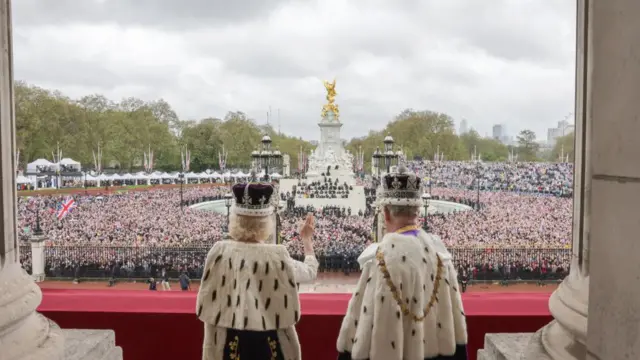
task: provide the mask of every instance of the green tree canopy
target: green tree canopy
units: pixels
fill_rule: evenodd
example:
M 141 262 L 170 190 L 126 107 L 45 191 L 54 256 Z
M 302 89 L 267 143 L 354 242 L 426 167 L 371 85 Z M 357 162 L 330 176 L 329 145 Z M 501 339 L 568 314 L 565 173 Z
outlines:
M 574 162 L 574 131 L 568 134 L 560 137 L 556 139 L 556 142 L 551 152 L 551 156 L 550 161 L 557 161 L 562 160 L 563 156 L 566 160 L 567 156 L 569 162 Z
M 16 86 L 16 111 L 17 145 L 21 153 L 20 160 L 21 166 L 38 158 L 50 159 L 59 145 L 64 157 L 71 157 L 89 168 L 93 163 L 93 153 L 100 145 L 103 155 L 103 168 L 114 167 L 127 171 L 136 171 L 142 169 L 144 152 L 150 149 L 154 152 L 155 169 L 167 171 L 179 170 L 181 166 L 180 153 L 185 146 L 191 151 L 191 170 L 219 169 L 218 155 L 224 148 L 227 153 L 227 167 L 247 168 L 251 162 L 250 153 L 258 148 L 263 134 L 271 135 L 273 146 L 289 156 L 292 171 L 297 168 L 300 150 L 307 153 L 314 147 L 303 139 L 279 133 L 269 125 L 260 125 L 241 111 L 230 112 L 223 118 L 206 118 L 199 120 L 180 119 L 169 103 L 162 99 L 146 102 L 136 98 L 125 98 L 119 101 L 113 101 L 99 94 L 88 95 L 76 100 L 57 92 L 18 82 Z M 365 136 L 350 140 L 345 147 L 355 154 L 361 148 L 365 155 L 365 168 L 370 168 L 371 155 L 377 147 L 382 147 L 384 136 L 391 135 L 396 141 L 396 150 L 402 149 L 409 158 L 433 159 L 439 149 L 446 160 L 468 160 L 476 149 L 484 161 L 503 161 L 508 157 L 509 149 L 498 141 L 480 137 L 477 132 L 471 131 L 461 136 L 455 135 L 453 119 L 447 114 L 424 110 L 407 109 L 395 117 L 383 130 L 372 130 Z M 518 151 L 522 160 L 535 160 L 538 148 L 533 131 L 525 130 L 520 133 Z M 567 135 L 566 140 L 560 139 L 558 144 L 565 144 L 565 151 L 573 155 L 573 146 Z
M 154 154 L 156 170 L 179 170 L 181 166 L 180 152 L 186 145 L 191 152 L 191 170 L 196 171 L 219 168 L 219 155 L 223 147 L 228 154 L 227 161 L 228 167 L 248 167 L 251 161 L 250 153 L 260 145 L 261 137 L 266 133 L 272 137 L 274 146 L 285 154 L 289 154 L 292 168 L 296 168 L 300 149 L 311 150 L 310 144 L 302 139 L 276 133 L 271 127 L 259 126 L 242 112 L 229 112 L 224 119 L 208 118 L 197 121 L 180 119 L 168 103 L 162 99 L 146 102 L 136 98 L 126 98 L 116 103 L 100 95 L 89 95 L 75 101 L 56 92 L 18 82 L 16 86 L 16 113 L 17 145 L 21 152 L 20 161 L 22 165 L 39 158 L 52 159 L 52 155 L 59 145 L 64 157 L 71 157 L 89 168 L 93 163 L 93 153 L 100 145 L 103 155 L 103 168 L 116 167 L 128 171 L 141 170 L 143 163 L 143 154 L 150 148 Z
M 537 154 L 540 147 L 536 140 L 536 134 L 531 130 L 526 129 L 521 131 L 517 137 L 518 145 L 518 152 L 519 160 L 526 161 L 534 161 L 538 160 Z
M 381 131 L 371 131 L 366 137 L 352 139 L 346 147 L 354 153 L 360 148 L 365 152 L 365 168 L 370 168 L 371 153 L 378 147 L 382 147 L 383 138 L 387 135 L 392 135 L 399 149 L 401 147 L 409 159 L 419 157 L 429 161 L 434 158 L 439 149 L 446 160 L 469 160 L 475 150 L 482 155 L 482 159 L 486 161 L 502 161 L 508 158 L 508 147 L 496 140 L 483 138 L 474 130 L 460 136 L 455 135 L 453 118 L 445 114 L 428 111 L 417 111 L 409 109 L 401 113 Z

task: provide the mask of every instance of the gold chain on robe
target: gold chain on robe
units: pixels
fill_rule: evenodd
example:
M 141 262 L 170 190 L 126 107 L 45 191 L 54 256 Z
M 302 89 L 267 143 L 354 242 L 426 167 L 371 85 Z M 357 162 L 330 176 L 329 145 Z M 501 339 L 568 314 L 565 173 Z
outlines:
M 427 316 L 436 302 L 438 301 L 437 296 L 440 283 L 442 277 L 443 263 L 439 256 L 436 253 L 437 265 L 437 269 L 434 281 L 434 287 L 429 301 L 424 310 L 423 315 L 417 315 L 413 313 L 402 299 L 396 286 L 395 285 L 387 268 L 383 253 L 379 247 L 376 253 L 376 258 L 378 262 L 378 266 L 384 278 L 386 283 L 390 290 L 394 299 L 402 311 L 403 315 L 411 317 L 414 322 L 422 322 Z

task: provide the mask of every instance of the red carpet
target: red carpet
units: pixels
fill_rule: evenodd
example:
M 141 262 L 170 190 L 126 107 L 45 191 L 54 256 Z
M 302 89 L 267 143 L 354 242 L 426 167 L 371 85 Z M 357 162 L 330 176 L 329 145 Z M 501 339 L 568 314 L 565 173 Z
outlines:
M 199 359 L 203 333 L 201 323 L 195 316 L 195 292 L 171 292 L 88 290 L 75 290 L 43 289 L 43 300 L 38 310 L 64 328 L 111 329 L 116 331 L 117 344 L 123 348 L 125 360 L 167 359 Z M 480 293 L 465 293 L 463 297 L 469 332 L 469 347 L 471 358 L 475 360 L 475 354 L 483 345 L 484 334 L 491 332 L 533 332 L 551 320 L 548 305 L 549 293 Z M 297 327 L 302 347 L 304 360 L 327 360 L 336 358 L 335 342 L 350 294 L 301 294 L 302 318 Z

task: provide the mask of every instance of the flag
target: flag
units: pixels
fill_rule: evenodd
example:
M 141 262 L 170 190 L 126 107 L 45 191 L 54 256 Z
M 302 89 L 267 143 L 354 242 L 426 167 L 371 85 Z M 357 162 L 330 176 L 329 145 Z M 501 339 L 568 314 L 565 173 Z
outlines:
M 222 147 L 222 151 L 219 151 L 218 154 L 219 167 L 221 171 L 224 171 L 226 168 L 226 164 L 228 152 L 225 149 L 223 145 Z
M 68 197 L 66 200 L 59 204 L 57 210 L 57 214 L 56 214 L 59 221 L 66 217 L 77 205 L 75 201 L 72 197 Z

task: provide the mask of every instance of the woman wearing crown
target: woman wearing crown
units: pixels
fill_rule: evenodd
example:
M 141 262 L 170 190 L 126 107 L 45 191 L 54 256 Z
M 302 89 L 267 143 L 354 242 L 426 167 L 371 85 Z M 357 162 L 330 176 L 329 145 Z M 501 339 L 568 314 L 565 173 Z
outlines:
M 305 262 L 299 262 L 292 259 L 283 245 L 268 244 L 264 242 L 271 237 L 276 228 L 272 216 L 275 209 L 270 197 L 275 196 L 272 185 L 263 183 L 233 185 L 234 204 L 231 209 L 229 224 L 229 233 L 231 240 L 217 242 L 208 254 L 196 306 L 197 315 L 204 324 L 203 360 L 243 360 L 260 359 L 285 360 L 301 358 L 299 341 L 294 326 L 300 318 L 300 308 L 298 296 L 299 283 L 312 281 L 316 278 L 318 265 L 313 249 L 314 218 L 309 214 L 300 232 L 305 251 Z

